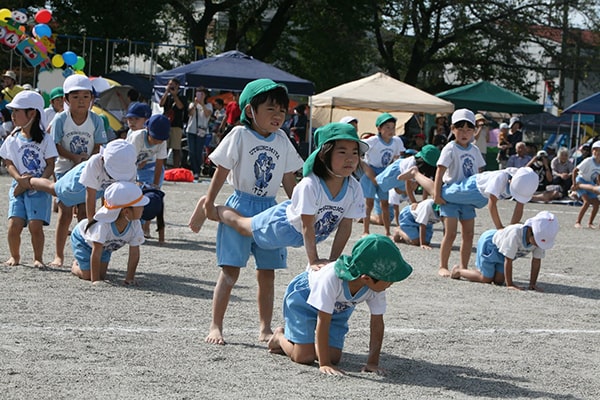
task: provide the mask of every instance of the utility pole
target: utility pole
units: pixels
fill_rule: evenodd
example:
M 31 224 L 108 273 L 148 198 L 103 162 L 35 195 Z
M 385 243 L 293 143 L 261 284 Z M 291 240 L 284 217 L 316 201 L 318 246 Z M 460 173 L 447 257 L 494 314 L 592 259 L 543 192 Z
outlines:
M 568 48 L 569 22 L 568 18 L 569 14 L 569 0 L 563 0 L 562 28 L 561 43 L 560 68 L 559 75 L 559 84 L 558 103 L 559 109 L 565 109 L 565 84 L 567 68 L 568 59 L 567 54 Z

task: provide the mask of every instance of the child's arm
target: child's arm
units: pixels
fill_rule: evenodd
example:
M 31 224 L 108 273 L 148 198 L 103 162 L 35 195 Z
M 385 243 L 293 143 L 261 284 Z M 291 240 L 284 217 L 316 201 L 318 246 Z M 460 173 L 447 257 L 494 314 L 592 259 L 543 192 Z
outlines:
M 441 205 L 446 204 L 441 195 L 441 190 L 443 183 L 443 176 L 448 168 L 439 164 L 437 167 L 434 184 L 434 190 L 433 195 L 434 199 L 434 203 Z
M 420 247 L 424 249 L 430 250 L 432 249 L 426 241 L 427 228 L 427 224 L 419 224 L 419 233 Z
M 128 260 L 126 277 L 124 281 L 124 285 L 130 285 L 135 284 L 135 274 L 140 257 L 140 246 L 129 246 L 129 255 Z
M 56 142 L 56 147 L 59 155 L 63 157 L 72 161 L 76 165 L 89 158 L 89 155 L 85 152 L 78 154 L 73 153 L 65 149 L 61 144 L 57 143 Z
M 95 213 L 96 205 L 96 198 L 97 190 L 89 187 L 86 187 L 86 200 L 85 205 L 86 213 L 86 217 L 90 220 L 94 217 Z
M 369 353 L 366 365 L 362 368 L 362 372 L 375 372 L 378 374 L 385 374 L 385 370 L 379 367 L 379 360 L 384 334 L 384 322 L 383 315 L 371 315 L 370 324 L 370 332 Z
M 378 185 L 376 179 L 376 175 L 374 171 L 369 164 L 362 160 L 359 162 L 361 163 L 361 167 L 364 173 L 372 182 L 377 188 Z
M 350 218 L 343 218 L 338 227 L 334 238 L 330 252 L 329 261 L 337 260 L 341 256 L 344 249 L 350 237 L 352 232 L 353 220 Z
M 93 285 L 96 281 L 100 281 L 101 271 L 102 268 L 101 263 L 101 259 L 103 248 L 103 244 L 98 242 L 93 242 L 91 255 L 90 260 L 90 279 Z
M 529 290 L 533 290 L 542 292 L 543 290 L 537 286 L 537 280 L 541 266 L 541 259 L 537 258 L 532 258 L 531 264 L 530 281 L 529 286 Z
M 293 190 L 296 184 L 296 173 L 294 172 L 288 172 L 283 175 L 282 181 L 282 185 L 289 199 L 290 198 L 291 198 Z
M 54 172 L 55 161 L 56 157 L 52 157 L 45 160 L 46 162 L 46 166 L 43 172 L 42 173 L 41 178 L 43 178 L 50 179 L 52 176 Z
M 313 215 L 301 214 L 302 228 L 302 232 L 304 243 L 305 248 L 310 268 L 314 270 L 318 270 L 328 262 L 328 260 L 320 259 L 318 255 L 314 225 L 315 216 Z
M 318 314 L 315 339 L 316 341 L 315 345 L 317 356 L 319 363 L 319 368 L 320 372 L 331 375 L 344 375 L 343 371 L 333 366 L 331 359 L 329 345 L 329 334 L 332 315 L 319 310 Z
M 517 201 L 514 207 L 513 213 L 510 224 L 516 224 L 520 222 L 522 218 L 524 209 L 524 204 Z
M 158 188 L 159 186 L 163 171 L 164 159 L 156 159 L 154 170 L 153 185 Z
M 216 197 L 223 185 L 230 171 L 230 170 L 220 165 L 218 165 L 212 178 L 206 195 L 206 199 L 204 203 L 204 207 L 205 213 L 207 218 L 215 221 L 219 221 L 218 213 L 216 209 L 215 204 Z
M 600 186 L 596 186 L 592 184 L 579 183 L 575 183 L 574 186 L 577 189 L 585 190 L 590 191 L 595 193 L 600 194 Z
M 503 227 L 499 214 L 497 206 L 497 201 L 498 201 L 497 197 L 492 194 L 490 194 L 488 202 L 488 209 L 493 222 L 497 230 L 498 229 L 502 229 Z M 521 204 L 519 203 L 517 202 L 517 204 Z M 513 213 L 513 217 L 514 219 L 514 215 Z
M 576 186 L 577 182 L 576 180 L 579 170 L 577 166 L 576 165 L 572 172 L 572 185 L 571 190 L 576 190 Z
M 505 257 L 504 267 L 505 281 L 507 288 L 512 289 L 522 290 L 522 288 L 518 286 L 514 285 L 512 278 L 512 270 L 513 260 L 507 257 Z

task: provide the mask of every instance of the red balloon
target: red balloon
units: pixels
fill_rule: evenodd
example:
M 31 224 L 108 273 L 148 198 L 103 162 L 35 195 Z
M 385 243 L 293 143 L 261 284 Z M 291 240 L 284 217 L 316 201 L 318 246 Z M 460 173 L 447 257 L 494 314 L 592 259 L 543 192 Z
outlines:
M 40 9 L 35 15 L 35 21 L 41 24 L 47 24 L 52 18 L 52 14 L 49 10 L 45 9 Z

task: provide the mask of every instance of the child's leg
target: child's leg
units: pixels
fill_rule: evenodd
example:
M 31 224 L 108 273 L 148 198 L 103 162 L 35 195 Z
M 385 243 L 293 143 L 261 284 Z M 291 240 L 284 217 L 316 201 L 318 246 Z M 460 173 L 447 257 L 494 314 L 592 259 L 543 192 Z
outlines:
M 151 237 L 150 230 L 150 225 L 151 225 L 150 221 L 145 221 L 142 225 L 143 233 L 145 238 L 149 238 Z
M 453 244 L 457 234 L 458 219 L 451 217 L 444 217 L 444 235 L 440 245 L 440 264 L 438 274 L 441 276 L 446 277 L 450 276 L 450 272 L 448 268 L 448 264 Z
M 391 236 L 390 227 L 390 216 L 389 201 L 387 200 L 382 200 L 380 201 L 381 209 L 382 222 L 383 224 L 386 237 L 387 236 Z
M 204 210 L 204 204 L 207 196 L 201 196 L 197 203 L 195 208 L 189 220 L 188 225 L 191 230 L 195 233 L 199 232 L 204 222 L 206 221 L 207 217 Z
M 226 206 L 217 206 L 217 211 L 221 222 L 235 229 L 241 235 L 250 237 L 252 236 L 251 217 L 245 217 L 240 214 L 234 209 L 230 207 Z
M 396 224 L 396 226 L 400 226 L 399 219 L 399 214 L 400 210 L 399 205 L 395 204 L 393 206 L 394 215 L 394 219 Z
M 56 196 L 56 194 L 54 188 L 55 182 L 51 180 L 44 178 L 37 178 L 33 177 L 30 179 L 30 183 L 33 189 L 38 191 L 42 191 L 48 193 L 49 193 L 54 196 Z
M 589 228 L 595 228 L 594 224 L 593 223 L 595 218 L 597 214 L 600 203 L 597 197 L 593 199 L 590 199 L 590 203 L 592 207 L 588 225 Z
M 397 243 L 405 243 L 413 245 L 419 245 L 419 239 L 413 240 L 412 240 L 406 232 L 401 229 L 401 227 L 397 227 L 395 231 L 393 238 L 393 240 Z
M 474 232 L 475 218 L 467 220 L 461 220 L 461 235 L 460 258 L 461 263 L 460 267 L 467 270 L 472 250 Z
M 231 266 L 222 266 L 213 294 L 212 309 L 212 319 L 208 335 L 205 339 L 206 343 L 219 344 L 225 344 L 223 337 L 223 322 L 225 313 L 230 299 L 231 291 L 239 276 L 240 268 Z
M 58 220 L 56 225 L 55 242 L 56 247 L 55 252 L 55 259 L 49 266 L 59 268 L 63 266 L 64 258 L 64 249 L 68 235 L 70 225 L 72 220 L 73 212 L 73 207 L 64 205 L 62 202 L 57 203 L 59 207 Z
M 578 216 L 575 225 L 576 228 L 580 228 L 582 219 L 590 205 L 589 198 L 590 197 L 586 194 L 585 193 L 582 197 L 582 199 L 583 203 L 578 214 Z
M 271 338 L 268 342 L 269 353 L 280 353 L 282 352 L 286 355 L 293 361 L 297 363 L 311 365 L 316 359 L 315 343 L 305 344 L 296 344 L 291 342 L 285 338 L 283 326 L 275 329 L 275 330 Z
M 451 274 L 451 279 L 458 279 L 463 278 L 472 282 L 487 283 L 491 283 L 494 279 L 484 277 L 479 270 L 471 270 L 462 268 L 456 264 L 452 269 Z
M 259 340 L 261 342 L 267 342 L 271 337 L 273 333 L 271 329 L 271 325 L 273 312 L 274 294 L 274 288 L 275 270 L 264 270 L 260 269 L 256 271 L 258 284 L 257 297 L 260 325 Z
M 81 270 L 77 260 L 74 260 L 72 265 L 71 272 L 74 275 L 78 277 L 83 280 L 91 280 L 91 270 Z
M 43 230 L 43 221 L 39 220 L 31 220 L 28 225 L 34 256 L 34 266 L 40 268 L 44 267 L 43 258 L 43 253 L 45 240 L 45 236 Z
M 21 234 L 25 223 L 24 219 L 16 217 L 11 217 L 8 222 L 8 229 L 7 236 L 9 249 L 10 253 L 10 257 L 4 264 L 7 266 L 17 266 L 20 262 L 20 254 Z
M 422 174 L 416 170 L 415 175 L 414 173 L 414 178 L 417 182 L 423 189 L 423 193 L 427 193 L 431 195 L 433 195 L 435 189 L 435 185 L 434 181 Z
M 368 235 L 370 232 L 370 221 L 371 213 L 373 209 L 374 205 L 374 199 L 372 198 L 366 198 L 365 201 L 365 217 L 363 220 L 363 235 Z

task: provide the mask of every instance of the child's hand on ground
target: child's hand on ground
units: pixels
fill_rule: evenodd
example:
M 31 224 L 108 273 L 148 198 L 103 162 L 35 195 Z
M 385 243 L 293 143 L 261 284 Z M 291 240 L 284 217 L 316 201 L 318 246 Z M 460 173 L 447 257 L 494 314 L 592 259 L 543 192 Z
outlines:
M 432 247 L 426 244 L 422 244 L 420 245 L 421 249 L 429 250 L 432 250 Z
M 128 280 L 130 279 L 126 279 L 123 281 L 123 285 L 126 286 L 138 286 L 138 284 L 136 280 L 134 279 Z
M 361 372 L 373 372 L 377 374 L 378 375 L 387 375 L 387 371 L 384 369 L 379 367 L 379 366 L 371 364 L 366 364 L 361 370 Z
M 513 290 L 523 290 L 523 288 L 519 286 L 513 284 L 511 285 L 507 285 L 507 288 Z
M 320 372 L 329 375 L 345 375 L 345 372 L 339 369 L 332 366 L 326 365 L 324 366 L 320 366 L 319 369 Z
M 536 285 L 529 285 L 528 291 L 529 290 L 531 290 L 539 292 L 544 292 L 544 290 L 538 286 Z

